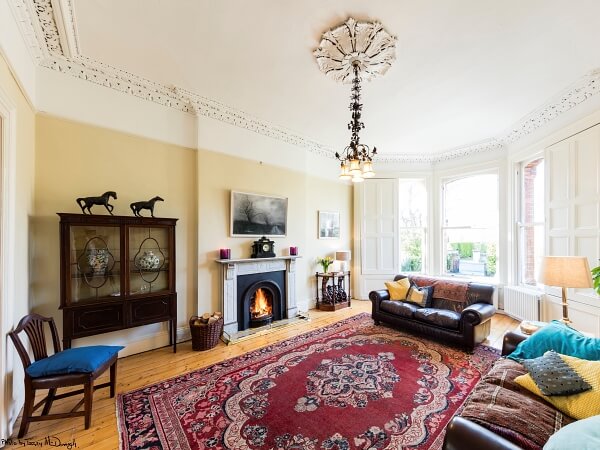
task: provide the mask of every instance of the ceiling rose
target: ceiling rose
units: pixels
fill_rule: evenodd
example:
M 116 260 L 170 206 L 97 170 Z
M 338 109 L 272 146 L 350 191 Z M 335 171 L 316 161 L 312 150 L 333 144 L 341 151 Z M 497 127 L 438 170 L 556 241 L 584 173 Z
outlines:
M 395 59 L 395 48 L 396 37 L 390 35 L 379 22 L 359 22 L 352 18 L 348 18 L 346 22 L 331 30 L 324 33 L 318 48 L 314 52 L 320 70 L 335 81 L 345 83 L 351 83 L 354 76 L 354 65 L 358 62 L 361 79 L 369 81 L 375 77 L 385 74 Z

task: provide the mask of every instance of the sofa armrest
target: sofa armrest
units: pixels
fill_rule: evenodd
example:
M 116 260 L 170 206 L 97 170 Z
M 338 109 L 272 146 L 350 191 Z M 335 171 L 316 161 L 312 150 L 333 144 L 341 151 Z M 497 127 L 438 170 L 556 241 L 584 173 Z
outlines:
M 519 343 L 525 340 L 528 336 L 522 334 L 509 331 L 504 335 L 502 349 L 502 356 L 506 356 L 514 351 Z
M 373 302 L 379 304 L 381 301 L 390 299 L 390 295 L 388 290 L 378 290 L 374 291 L 369 292 L 369 299 Z
M 484 322 L 488 320 L 495 314 L 496 310 L 494 306 L 487 303 L 474 303 L 463 310 L 461 314 L 461 321 L 465 321 L 469 323 L 474 326 Z
M 487 429 L 477 424 L 459 416 L 455 416 L 451 421 L 447 427 L 442 450 L 470 450 L 475 449 L 498 450 L 523 450 L 509 441 Z

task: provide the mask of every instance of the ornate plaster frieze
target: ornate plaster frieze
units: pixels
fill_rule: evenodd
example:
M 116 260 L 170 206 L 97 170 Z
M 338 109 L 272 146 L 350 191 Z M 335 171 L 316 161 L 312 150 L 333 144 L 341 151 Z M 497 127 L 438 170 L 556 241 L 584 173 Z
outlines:
M 424 163 L 433 164 L 454 159 L 482 153 L 486 153 L 500 150 L 504 148 L 503 143 L 495 139 L 491 139 L 477 143 L 459 147 L 439 153 L 433 154 L 397 153 L 386 153 L 377 155 L 377 162 L 394 163 L 394 162 L 413 163 Z
M 65 58 L 51 0 L 8 0 L 12 9 L 23 37 L 38 65 L 153 102 L 188 113 L 209 117 L 307 150 L 314 154 L 334 159 L 334 147 L 323 144 L 282 127 L 254 117 L 242 111 L 197 94 L 151 81 L 84 56 L 79 51 L 76 24 L 72 0 L 61 0 L 62 18 L 72 56 Z M 563 93 L 524 118 L 497 138 L 431 155 L 419 155 L 412 153 L 385 153 L 377 155 L 376 162 L 434 163 L 500 149 L 506 144 L 513 143 L 600 92 L 600 69 L 589 73 L 570 87 Z M 384 73 L 390 65 L 383 63 Z M 319 62 L 318 48 L 315 53 Z
M 595 69 L 587 74 L 560 94 L 532 113 L 527 116 L 517 123 L 500 138 L 504 143 L 512 143 L 531 133 L 566 112 L 593 96 L 600 92 L 600 69 Z
M 385 74 L 395 59 L 395 45 L 396 37 L 390 35 L 379 22 L 359 22 L 352 18 L 348 18 L 346 22 L 324 33 L 318 48 L 314 52 L 320 70 L 329 77 L 338 82 L 350 83 L 354 77 L 353 65 L 358 61 L 362 80 L 369 81 L 375 77 Z

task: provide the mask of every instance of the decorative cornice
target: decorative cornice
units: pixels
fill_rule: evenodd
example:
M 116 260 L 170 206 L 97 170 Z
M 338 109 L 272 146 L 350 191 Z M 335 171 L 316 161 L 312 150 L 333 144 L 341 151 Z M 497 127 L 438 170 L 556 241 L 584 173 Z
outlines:
M 580 104 L 594 95 L 600 93 L 600 69 L 595 69 L 587 74 L 560 94 L 532 113 L 522 119 L 503 135 L 501 139 L 506 144 L 514 142 L 531 133 L 549 122 Z
M 335 150 L 331 147 L 277 125 L 257 118 L 240 110 L 176 87 L 163 85 L 92 59 L 80 54 L 72 0 L 61 0 L 64 27 L 73 57 L 65 58 L 51 0 L 9 0 L 12 9 L 23 37 L 38 65 L 184 112 L 212 118 L 307 150 L 314 154 L 334 159 Z M 434 163 L 501 149 L 504 145 L 515 142 L 600 92 L 600 68 L 587 74 L 564 92 L 521 120 L 508 131 L 497 138 L 431 155 L 419 155 L 411 153 L 379 153 L 375 162 Z

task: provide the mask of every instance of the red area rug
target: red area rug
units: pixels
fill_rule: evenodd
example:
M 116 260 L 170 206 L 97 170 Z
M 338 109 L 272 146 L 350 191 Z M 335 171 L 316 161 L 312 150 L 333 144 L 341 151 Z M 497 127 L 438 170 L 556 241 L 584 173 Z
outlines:
M 362 314 L 338 323 L 145 388 L 119 395 L 117 401 L 118 424 L 122 449 L 297 449 L 301 450 L 392 449 L 441 449 L 445 426 L 457 411 L 480 378 L 499 356 L 498 350 L 480 345 L 472 354 L 383 326 L 374 326 L 369 314 Z

